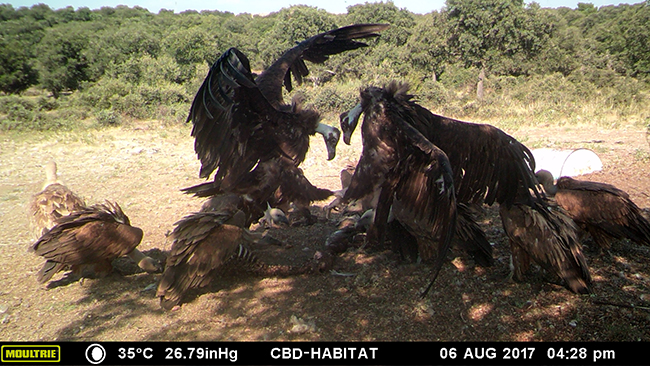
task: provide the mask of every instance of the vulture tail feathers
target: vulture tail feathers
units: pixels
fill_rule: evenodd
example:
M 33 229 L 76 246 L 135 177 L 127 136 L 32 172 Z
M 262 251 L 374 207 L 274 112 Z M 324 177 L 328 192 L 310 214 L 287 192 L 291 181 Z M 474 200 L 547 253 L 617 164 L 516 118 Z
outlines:
M 630 237 L 635 242 L 646 245 L 646 246 L 650 246 L 650 222 L 642 216 L 640 209 L 636 214 L 633 221 L 631 226 L 633 233 Z

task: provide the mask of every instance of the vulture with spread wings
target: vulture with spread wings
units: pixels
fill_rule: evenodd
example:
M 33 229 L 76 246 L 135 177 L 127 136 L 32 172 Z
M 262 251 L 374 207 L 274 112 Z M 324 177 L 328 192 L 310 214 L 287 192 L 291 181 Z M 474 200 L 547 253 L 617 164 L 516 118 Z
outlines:
M 235 48 L 230 48 L 214 63 L 193 101 L 187 121 L 193 121 L 192 135 L 195 139 L 195 150 L 201 163 L 200 177 L 207 178 L 216 170 L 214 181 L 185 189 L 186 192 L 204 196 L 227 192 L 247 195 L 264 207 L 269 200 L 274 205 L 293 203 L 303 207 L 313 201 L 325 199 L 333 193 L 329 190 L 316 188 L 306 178 L 298 166 L 304 160 L 309 147 L 309 136 L 318 133 L 324 136 L 328 152 L 328 159 L 333 159 L 340 134 L 339 130 L 320 122 L 320 114 L 315 110 L 303 108 L 300 98 L 294 98 L 291 104 L 286 104 L 282 97 L 282 87 L 292 91 L 292 74 L 299 84 L 308 73 L 305 61 L 323 64 L 331 55 L 368 46 L 356 40 L 376 37 L 378 32 L 389 27 L 385 24 L 357 24 L 319 34 L 301 42 L 287 51 L 275 62 L 255 79 L 251 72 L 249 61 L 243 53 Z
M 563 208 L 573 220 L 587 231 L 601 248 L 608 248 L 612 238 L 619 239 L 627 238 L 638 244 L 650 246 L 650 222 L 643 216 L 642 211 L 629 197 L 627 193 L 609 184 L 604 183 L 578 180 L 568 177 L 560 177 L 554 185 L 553 175 L 545 170 L 539 170 L 537 176 L 539 181 L 548 195 L 554 197 L 557 204 Z
M 105 275 L 112 271 L 112 261 L 119 257 L 127 255 L 136 261 L 141 268 L 148 268 L 152 272 L 157 271 L 157 267 L 152 259 L 143 255 L 136 248 L 140 243 L 144 232 L 139 228 L 131 226 L 129 219 L 118 204 L 108 202 L 82 208 L 57 220 L 56 225 L 37 240 L 31 248 L 36 254 L 45 258 L 46 262 L 38 273 L 37 278 L 40 283 L 48 281 L 55 274 L 70 267 L 74 274 L 81 274 L 86 267 L 91 267 L 96 275 Z
M 456 201 L 451 167 L 446 154 L 428 140 L 412 126 L 413 111 L 410 106 L 396 101 L 396 95 L 403 93 L 406 86 L 393 82 L 385 88 L 369 87 L 360 92 L 360 102 L 356 108 L 364 115 L 362 130 L 363 151 L 344 197 L 345 201 L 363 198 L 370 192 L 379 191 L 379 196 L 373 224 L 370 228 L 368 234 L 372 240 L 382 241 L 389 221 L 396 220 L 416 239 L 418 252 L 421 259 L 434 262 L 433 278 L 423 295 L 427 293 L 440 270 L 448 250 L 455 229 L 456 219 Z
M 450 161 L 457 202 L 465 204 L 498 204 L 503 207 L 502 214 L 507 216 L 514 205 L 524 205 L 528 214 L 524 224 L 520 229 L 529 232 L 548 233 L 547 227 L 556 234 L 545 238 L 542 246 L 527 240 L 535 240 L 533 234 L 511 233 L 518 221 L 510 225 L 504 225 L 514 251 L 516 245 L 523 251 L 521 256 L 527 255 L 563 279 L 576 292 L 587 292 L 591 280 L 581 248 L 574 235 L 564 235 L 554 231 L 569 232 L 575 229 L 562 218 L 563 212 L 552 215 L 537 211 L 547 209 L 548 204 L 538 185 L 534 172 L 535 163 L 531 151 L 511 136 L 497 128 L 489 125 L 464 122 L 436 115 L 412 100 L 413 96 L 403 92 L 395 94 L 395 101 L 412 114 L 407 122 L 433 144 L 445 152 Z M 351 135 L 358 123 L 363 108 L 359 105 L 348 112 L 341 114 L 341 127 L 345 144 L 349 144 Z M 473 219 L 468 212 L 464 212 L 462 220 L 458 222 L 458 226 Z M 368 181 L 358 189 L 369 193 L 370 187 Z M 476 240 L 475 246 L 480 247 L 483 240 Z M 348 192 L 355 190 L 351 183 Z M 465 230 L 470 235 L 476 230 Z
M 215 195 L 202 207 L 201 211 L 189 215 L 177 222 L 171 236 L 174 240 L 166 263 L 166 267 L 158 285 L 157 293 L 162 308 L 169 310 L 181 303 L 189 290 L 207 286 L 219 275 L 238 265 L 258 275 L 267 276 L 287 276 L 308 273 L 312 268 L 310 264 L 296 267 L 292 266 L 272 265 L 262 263 L 249 251 L 248 244 L 257 243 L 264 239 L 262 233 L 251 232 L 246 229 L 250 224 L 251 216 L 246 200 L 240 196 L 232 194 Z

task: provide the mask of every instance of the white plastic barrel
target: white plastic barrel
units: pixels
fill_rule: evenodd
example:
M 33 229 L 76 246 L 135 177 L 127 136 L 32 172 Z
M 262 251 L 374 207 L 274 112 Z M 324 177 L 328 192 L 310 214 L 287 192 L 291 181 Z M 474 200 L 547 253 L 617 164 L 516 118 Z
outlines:
M 555 179 L 564 176 L 576 176 L 602 170 L 603 166 L 602 162 L 596 153 L 592 150 L 583 148 L 572 150 L 556 150 L 543 148 L 532 150 L 536 165 L 535 171 L 544 169 L 552 173 Z

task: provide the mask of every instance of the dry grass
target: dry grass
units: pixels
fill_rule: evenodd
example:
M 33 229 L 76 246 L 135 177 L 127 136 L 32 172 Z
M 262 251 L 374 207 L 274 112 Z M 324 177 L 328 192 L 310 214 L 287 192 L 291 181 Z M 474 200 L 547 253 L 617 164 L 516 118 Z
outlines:
M 12 135 L 0 134 L 0 216 L 3 228 L 0 234 L 0 263 L 4 285 L 0 291 L 0 339 L 17 341 L 56 340 L 436 340 L 480 341 L 485 340 L 558 341 L 581 340 L 650 340 L 650 314 L 644 311 L 594 303 L 594 299 L 637 306 L 650 304 L 650 251 L 624 242 L 601 254 L 592 248 L 586 248 L 595 282 L 596 297 L 578 296 L 549 281 L 540 271 L 534 271 L 525 283 L 507 282 L 509 250 L 495 208 L 486 209 L 481 224 L 494 245 L 496 264 L 491 268 L 478 267 L 461 253 L 450 253 L 451 264 L 445 264 L 431 296 L 421 301 L 416 295 L 427 282 L 429 266 L 404 263 L 391 251 L 351 249 L 336 260 L 335 270 L 352 276 L 324 275 L 261 279 L 238 275 L 224 277 L 208 288 L 197 292 L 176 312 L 162 312 L 152 290 L 159 276 L 142 273 L 125 259 L 116 265 L 124 274 L 86 280 L 82 286 L 60 275 L 48 286 L 38 284 L 34 278 L 43 260 L 26 251 L 32 239 L 25 208 L 30 196 L 39 190 L 43 177 L 42 164 L 54 158 L 67 185 L 91 202 L 107 199 L 119 201 L 133 224 L 146 231 L 140 249 L 162 260 L 171 246 L 165 235 L 179 218 L 199 208 L 201 200 L 181 194 L 178 189 L 201 182 L 188 125 L 168 126 L 150 122 L 84 132 Z M 650 172 L 646 160 L 633 158 L 647 147 L 643 130 L 632 126 L 613 130 L 577 125 L 568 130 L 551 126 L 516 128 L 509 131 L 532 146 L 540 141 L 553 146 L 572 147 L 593 140 L 602 140 L 605 170 L 588 178 L 611 182 L 626 190 L 641 207 L 650 207 Z M 277 263 L 306 260 L 321 246 L 336 225 L 321 218 L 316 225 L 271 232 L 287 246 L 253 248 L 261 259 Z M 353 147 L 340 145 L 336 160 L 327 163 L 322 139 L 312 138 L 312 150 L 302 168 L 317 186 L 338 189 L 340 169 L 358 158 L 360 138 L 356 132 Z M 293 331 L 296 324 L 307 324 L 304 332 Z

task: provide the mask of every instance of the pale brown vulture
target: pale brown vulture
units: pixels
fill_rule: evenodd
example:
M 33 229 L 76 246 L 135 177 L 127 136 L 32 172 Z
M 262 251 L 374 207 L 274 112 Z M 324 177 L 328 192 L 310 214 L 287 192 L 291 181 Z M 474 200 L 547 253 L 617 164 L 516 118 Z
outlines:
M 389 221 L 395 219 L 416 239 L 419 257 L 423 260 L 434 262 L 432 279 L 423 296 L 429 291 L 442 266 L 455 230 L 456 218 L 456 200 L 450 163 L 445 153 L 433 144 L 414 128 L 411 123 L 412 113 L 410 107 L 396 100 L 396 96 L 404 92 L 406 86 L 393 82 L 387 88 L 369 87 L 361 91 L 358 109 L 365 116 L 361 127 L 363 150 L 350 184 L 344 196 L 345 201 L 363 198 L 369 193 L 380 190 L 373 224 L 368 231 L 369 240 L 382 242 Z
M 578 180 L 568 177 L 560 177 L 554 185 L 553 175 L 544 169 L 537 172 L 537 177 L 548 195 L 554 197 L 557 204 L 563 208 L 573 220 L 587 231 L 601 248 L 609 248 L 611 239 L 621 239 L 626 238 L 638 244 L 645 245 L 650 245 L 650 224 L 643 215 L 641 210 L 629 197 L 627 193 L 609 184 L 604 183 Z
M 226 195 L 224 199 L 213 200 L 203 207 L 202 211 L 188 215 L 176 223 L 171 236 L 173 240 L 172 247 L 166 263 L 166 267 L 158 285 L 157 295 L 160 299 L 161 307 L 168 310 L 181 303 L 187 291 L 191 289 L 205 287 L 220 274 L 238 265 L 259 275 L 270 276 L 287 276 L 308 273 L 312 266 L 306 265 L 300 267 L 267 265 L 258 261 L 246 246 L 262 239 L 262 234 L 248 231 L 247 213 L 239 209 L 240 203 L 233 204 L 236 199 L 234 195 Z
M 561 209 L 548 202 L 544 203 L 533 202 L 532 206 L 518 202 L 510 206 L 500 205 L 500 214 L 505 231 L 510 240 L 514 278 L 519 281 L 523 280 L 525 273 L 528 269 L 532 259 L 547 271 L 556 275 L 564 280 L 566 284 L 573 292 L 583 294 L 591 292 L 591 277 L 586 260 L 578 243 L 575 224 Z
M 85 207 L 85 203 L 83 199 L 77 195 L 60 181 L 57 174 L 57 167 L 55 161 L 50 161 L 45 165 L 46 180 L 41 191 L 33 196 L 29 206 L 30 220 L 35 233 L 36 238 L 43 235 L 55 225 L 56 220 L 73 212 L 78 211 Z
M 531 151 L 511 136 L 493 126 L 459 121 L 434 114 L 414 101 L 405 89 L 395 95 L 395 103 L 400 104 L 402 109 L 409 112 L 406 121 L 432 143 L 444 151 L 448 156 L 453 172 L 453 179 L 457 202 L 465 204 L 484 204 L 491 205 L 496 202 L 506 210 L 511 210 L 514 204 L 523 205 L 534 211 L 542 209 L 547 205 L 543 193 L 540 189 L 534 173 L 535 162 Z M 540 247 L 536 243 L 520 241 L 520 245 L 527 246 L 527 255 L 544 266 L 548 262 L 552 271 L 567 282 L 575 283 L 573 276 L 577 273 L 581 276 L 589 275 L 579 243 L 572 234 L 564 243 L 549 239 L 543 241 L 548 246 Z M 344 142 L 348 144 L 363 110 L 360 103 L 348 112 L 341 114 L 341 126 Z M 572 230 L 572 227 L 566 227 L 566 221 L 555 215 L 540 214 L 530 215 L 539 229 L 546 227 L 563 232 Z M 367 192 L 373 182 L 380 178 L 376 176 L 356 188 L 351 185 L 347 192 L 357 189 Z M 480 247 L 486 245 L 479 236 L 474 245 Z M 590 277 L 583 277 L 580 282 L 590 284 Z M 512 230 L 514 226 L 503 226 L 507 231 Z M 552 261 L 547 260 L 549 255 L 555 256 Z M 515 237 L 514 233 L 508 232 L 511 239 Z M 565 269 L 569 266 L 574 266 L 570 272 Z M 575 289 L 582 293 L 588 289 Z M 563 236 L 558 231 L 556 235 Z M 467 218 L 472 219 L 468 213 Z
M 57 166 L 54 160 L 45 165 L 46 179 L 42 191 L 34 195 L 30 203 L 29 210 L 31 220 L 37 239 L 44 235 L 57 224 L 59 220 L 73 213 L 80 212 L 88 212 L 94 209 L 87 207 L 83 199 L 77 195 L 60 181 L 57 174 Z M 148 272 L 155 272 L 159 271 L 158 265 L 154 259 L 146 256 L 137 249 L 135 249 L 126 255 L 137 263 L 139 267 Z
M 285 213 L 280 209 L 272 207 L 267 202 L 267 210 L 264 211 L 264 217 L 259 222 L 268 228 L 280 228 L 288 226 L 290 223 Z
M 308 72 L 305 62 L 324 63 L 331 55 L 368 46 L 355 40 L 376 37 L 378 32 L 389 27 L 384 24 L 357 24 L 318 34 L 301 42 L 287 51 L 267 69 L 255 78 L 251 72 L 249 62 L 245 55 L 236 48 L 230 48 L 214 63 L 193 101 L 187 121 L 193 121 L 192 135 L 195 139 L 195 150 L 201 163 L 200 177 L 207 178 L 216 170 L 213 182 L 188 188 L 183 191 L 203 196 L 226 192 L 247 195 L 265 208 L 268 201 L 275 207 L 295 203 L 305 214 L 305 208 L 310 202 L 324 199 L 332 195 L 331 191 L 314 187 L 306 178 L 298 166 L 304 160 L 309 147 L 309 136 L 318 133 L 323 134 L 328 150 L 328 159 L 333 159 L 340 134 L 339 130 L 319 122 L 320 114 L 315 110 L 303 108 L 300 100 L 295 97 L 291 104 L 285 104 L 282 95 L 283 84 L 288 91 L 292 90 L 291 76 L 295 77 L 299 85 Z
M 50 280 L 54 274 L 70 267 L 74 274 L 81 274 L 86 267 L 91 267 L 95 274 L 101 276 L 112 272 L 112 261 L 119 257 L 127 255 L 136 255 L 136 262 L 142 267 L 141 260 L 145 258 L 152 261 L 146 265 L 152 267 L 152 271 L 156 270 L 155 265 L 150 257 L 144 257 L 136 248 L 141 242 L 144 232 L 139 228 L 131 226 L 129 219 L 118 204 L 108 202 L 82 208 L 58 219 L 55 225 L 38 240 L 34 244 L 31 249 L 38 255 L 45 258 L 46 262 L 38 273 L 37 278 L 40 283 Z

